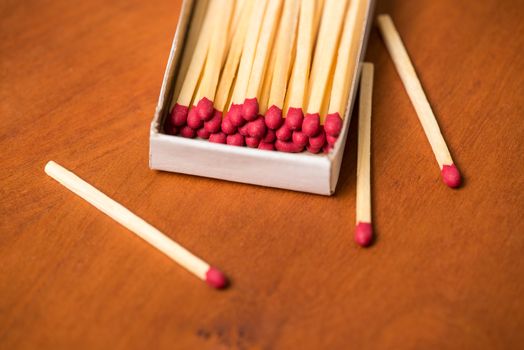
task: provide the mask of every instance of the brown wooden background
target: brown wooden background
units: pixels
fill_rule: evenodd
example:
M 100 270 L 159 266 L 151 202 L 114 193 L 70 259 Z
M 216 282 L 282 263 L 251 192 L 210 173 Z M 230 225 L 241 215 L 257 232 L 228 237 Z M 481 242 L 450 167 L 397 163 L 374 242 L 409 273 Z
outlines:
M 377 65 L 373 107 L 373 194 L 377 243 L 369 250 L 358 249 L 352 241 L 354 222 L 356 129 L 353 123 L 336 195 L 330 198 L 148 170 L 148 132 L 179 11 L 181 1 L 50 1 L 0 0 L 0 349 L 101 349 L 348 349 L 507 349 L 524 347 L 524 58 L 524 3 L 519 0 L 379 0 L 377 12 L 389 12 L 396 22 L 428 94 L 457 163 L 467 179 L 465 187 L 455 192 L 442 185 L 435 159 L 376 29 L 372 32 L 367 59 Z M 232 276 L 234 286 L 225 292 L 214 291 L 46 176 L 42 168 L 50 158 L 63 164 Z

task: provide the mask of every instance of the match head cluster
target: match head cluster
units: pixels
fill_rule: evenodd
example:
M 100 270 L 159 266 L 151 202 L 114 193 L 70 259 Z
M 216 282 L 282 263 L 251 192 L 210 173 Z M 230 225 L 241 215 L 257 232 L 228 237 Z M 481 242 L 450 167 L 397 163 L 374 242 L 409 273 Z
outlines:
M 304 117 L 302 110 L 294 108 L 288 118 L 282 118 L 280 109 L 273 105 L 264 116 L 256 113 L 254 118 L 250 116 L 246 118 L 242 112 L 244 105 L 233 105 L 226 115 L 215 109 L 211 112 L 203 112 L 198 105 L 190 108 L 176 104 L 171 113 L 166 124 L 166 131 L 172 135 L 177 135 L 187 138 L 196 138 L 205 139 L 210 142 L 268 150 L 296 153 L 307 151 L 314 153 L 329 152 L 337 141 L 342 125 L 342 120 L 337 114 L 336 118 L 326 119 L 325 125 L 320 125 L 320 118 L 318 114 Z
M 349 59 L 352 36 L 344 33 L 354 33 L 356 21 L 346 20 L 356 17 L 357 7 L 347 0 L 269 0 L 254 1 L 210 0 L 196 2 L 176 81 L 169 115 L 163 127 L 166 133 L 183 137 L 204 139 L 214 143 L 294 153 L 304 152 L 327 153 L 333 148 L 341 132 L 348 98 L 354 60 Z

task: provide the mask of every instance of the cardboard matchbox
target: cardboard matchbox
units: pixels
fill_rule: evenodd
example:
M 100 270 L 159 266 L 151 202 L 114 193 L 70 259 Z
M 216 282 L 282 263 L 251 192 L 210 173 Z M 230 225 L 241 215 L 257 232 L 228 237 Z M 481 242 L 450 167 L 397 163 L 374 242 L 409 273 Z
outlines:
M 169 114 L 169 108 L 185 41 L 187 31 L 190 24 L 194 5 L 199 0 L 184 0 L 182 6 L 162 85 L 158 102 L 150 130 L 150 147 L 149 164 L 152 169 L 195 175 L 244 183 L 326 195 L 333 194 L 337 184 L 352 112 L 360 74 L 360 65 L 363 59 L 372 20 L 374 1 L 370 0 L 367 6 L 361 10 L 357 18 L 357 24 L 361 29 L 361 34 L 356 39 L 356 48 L 352 72 L 350 76 L 351 86 L 342 131 L 333 149 L 327 154 L 313 154 L 306 152 L 296 154 L 211 143 L 207 140 L 185 138 L 166 134 L 163 130 L 164 121 Z

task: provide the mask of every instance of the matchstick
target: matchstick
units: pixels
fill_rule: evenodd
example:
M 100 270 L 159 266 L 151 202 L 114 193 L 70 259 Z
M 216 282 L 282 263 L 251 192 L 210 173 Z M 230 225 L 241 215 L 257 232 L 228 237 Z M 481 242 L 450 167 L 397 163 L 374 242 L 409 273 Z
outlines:
M 216 2 L 216 12 L 214 16 L 213 32 L 205 67 L 199 89 L 199 93 L 194 100 L 199 102 L 196 107 L 198 115 L 204 122 L 212 118 L 214 109 L 213 104 L 218 83 L 223 60 L 226 55 L 228 30 L 229 28 L 228 24 L 232 15 L 233 9 L 232 7 L 233 3 L 231 0 L 212 0 Z
M 210 133 L 218 133 L 222 119 L 222 113 L 227 112 L 228 102 L 235 79 L 235 75 L 239 66 L 247 30 L 249 25 L 254 1 L 245 1 L 240 16 L 240 21 L 237 26 L 237 30 L 235 30 L 226 61 L 221 74 L 217 91 L 214 102 L 215 106 L 215 114 L 212 121 L 205 123 L 205 127 Z M 237 118 L 230 118 L 232 124 L 236 127 L 240 126 L 244 121 L 240 113 L 236 113 Z M 218 129 L 215 127 L 218 122 Z
M 203 25 L 198 37 L 198 41 L 192 56 L 191 61 L 175 104 L 171 113 L 171 123 L 176 127 L 181 127 L 186 124 L 188 112 L 202 71 L 205 63 L 215 20 L 215 15 L 214 13 L 217 9 L 212 5 L 217 3 L 213 1 L 208 7 Z
M 347 105 L 350 86 L 350 72 L 355 68 L 356 58 L 352 56 L 352 52 L 351 48 L 355 47 L 354 40 L 359 37 L 360 31 L 357 30 L 357 16 L 359 12 L 359 5 L 364 1 L 350 1 L 349 7 L 346 14 L 343 32 L 341 37 L 337 55 L 336 65 L 330 97 L 328 112 L 325 121 L 325 130 L 327 135 L 337 137 L 342 129 L 343 116 L 345 115 L 346 105 Z
M 378 18 L 378 24 L 384 41 L 406 90 L 415 109 L 432 149 L 441 170 L 441 175 L 444 183 L 451 188 L 456 188 L 460 186 L 461 182 L 461 176 L 453 161 L 446 143 L 443 137 L 434 114 L 416 73 L 405 47 L 389 15 L 380 15 Z
M 293 49 L 295 40 L 300 4 L 298 0 L 286 0 L 280 24 L 276 45 L 276 54 L 274 60 L 274 69 L 268 103 L 269 108 L 265 116 L 266 125 L 271 129 L 276 129 L 280 127 L 282 123 L 282 114 L 292 60 Z
M 282 0 L 269 0 L 263 22 L 256 48 L 256 54 L 253 63 L 246 92 L 246 97 L 242 109 L 242 116 L 248 121 L 252 121 L 257 118 L 259 110 L 258 100 L 262 87 L 264 74 L 266 70 L 270 54 L 270 48 L 276 31 Z
M 45 172 L 50 176 L 70 190 L 125 227 L 150 244 L 199 278 L 215 288 L 224 288 L 228 282 L 224 274 L 187 250 L 179 244 L 175 242 L 151 225 L 136 215 L 120 204 L 74 174 L 53 161 L 49 161 L 45 167 Z
M 300 14 L 298 28 L 296 53 L 286 98 L 286 117 L 285 124 L 288 130 L 296 130 L 302 128 L 303 116 L 303 108 L 305 108 L 305 102 L 308 82 L 315 35 L 315 2 L 302 0 L 300 6 Z
M 189 31 L 187 41 L 184 47 L 183 55 L 176 81 L 170 109 L 170 112 L 175 104 L 180 92 L 181 88 L 190 65 L 192 56 L 197 44 L 200 32 L 202 28 L 209 2 L 209 0 L 201 0 L 196 3 L 194 12 L 189 27 Z
M 325 96 L 327 92 L 327 86 L 332 68 L 335 60 L 335 54 L 341 31 L 343 18 L 346 11 L 347 0 L 325 0 L 324 9 L 317 40 L 311 73 L 309 80 L 308 95 L 309 94 L 307 112 L 302 125 L 302 131 L 310 137 L 316 136 L 320 131 L 320 113 Z
M 239 28 L 239 26 L 242 20 L 242 14 L 244 10 L 244 7 L 247 1 L 245 0 L 233 0 L 234 4 L 234 10 L 231 22 L 231 25 L 229 26 L 228 37 L 228 45 L 226 46 L 230 47 L 233 40 L 236 32 Z M 224 56 L 224 61 L 221 63 L 224 64 L 225 62 L 226 56 L 225 58 Z
M 259 101 L 259 112 L 261 115 L 265 115 L 268 109 L 268 103 L 273 76 L 277 52 L 276 47 L 272 47 L 270 58 L 268 62 L 268 66 L 265 74 Z
M 358 144 L 357 177 L 356 202 L 356 223 L 355 240 L 357 244 L 364 247 L 369 246 L 373 239 L 373 233 L 371 217 L 371 201 L 370 178 L 370 160 L 371 120 L 372 101 L 373 79 L 373 64 L 367 63 L 363 63 L 362 68 L 360 88 L 360 106 L 359 111 Z
M 231 99 L 231 105 L 224 120 L 224 121 L 229 120 L 227 124 L 232 124 L 232 131 L 235 130 L 242 122 L 239 121 L 242 117 L 242 106 L 246 97 L 247 88 L 249 83 L 250 75 L 256 52 L 257 44 L 268 2 L 268 0 L 261 0 L 252 5 L 249 24 L 245 38 L 240 61 Z M 235 121 L 238 121 L 237 125 L 233 124 Z

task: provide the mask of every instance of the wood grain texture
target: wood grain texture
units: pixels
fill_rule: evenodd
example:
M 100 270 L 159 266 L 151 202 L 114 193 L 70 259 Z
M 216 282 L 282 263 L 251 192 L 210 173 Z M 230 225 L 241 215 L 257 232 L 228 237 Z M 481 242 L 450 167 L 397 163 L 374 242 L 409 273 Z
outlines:
M 148 132 L 180 7 L 180 1 L 20 1 L 4 0 L 0 2 L 0 230 L 0 349 L 148 349 L 152 348 L 179 349 L 513 349 L 524 347 L 524 168 L 524 79 L 522 1 L 383 0 L 378 2 L 377 13 L 390 12 L 408 50 L 455 160 L 466 178 L 465 187 L 455 192 L 441 183 L 439 171 L 420 124 L 376 29 L 372 31 L 366 60 L 375 63 L 372 139 L 373 218 L 378 240 L 373 248 L 363 251 L 352 242 L 355 205 L 356 125 L 352 125 L 337 194 L 330 198 L 148 170 Z M 49 158 L 61 163 L 202 257 L 221 268 L 234 279 L 232 288 L 222 293 L 213 290 L 45 175 L 43 168 Z

